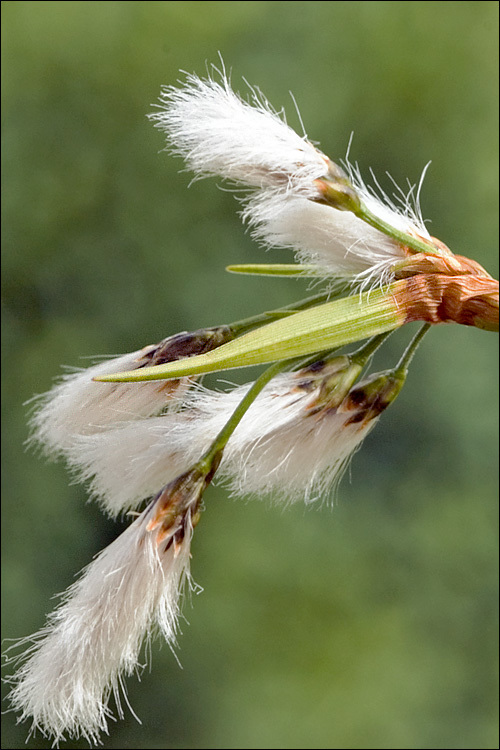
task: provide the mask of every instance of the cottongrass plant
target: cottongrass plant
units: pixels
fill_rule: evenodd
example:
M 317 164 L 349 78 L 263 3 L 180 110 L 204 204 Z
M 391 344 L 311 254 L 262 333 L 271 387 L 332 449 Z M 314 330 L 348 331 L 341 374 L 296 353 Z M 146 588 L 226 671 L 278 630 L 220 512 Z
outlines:
M 308 139 L 289 128 L 283 112 L 276 112 L 258 89 L 250 88 L 247 100 L 234 92 L 224 69 L 203 79 L 191 74 L 178 86 L 165 86 L 151 120 L 166 136 L 168 150 L 182 157 L 197 179 L 216 175 L 240 187 L 241 217 L 264 247 L 292 248 L 296 264 L 230 266 L 232 272 L 283 276 L 298 275 L 324 282 L 325 290 L 295 304 L 227 325 L 179 334 L 139 350 L 66 375 L 46 395 L 35 400 L 32 440 L 50 456 L 64 457 L 77 479 L 88 483 L 91 496 L 112 516 L 131 511 L 138 515 L 131 525 L 84 570 L 40 632 L 21 641 L 9 700 L 22 720 L 31 719 L 31 728 L 58 741 L 83 736 L 96 745 L 112 714 L 108 703 L 112 694 L 122 717 L 123 677 L 139 669 L 142 644 L 158 631 L 175 647 L 182 591 L 192 585 L 189 571 L 191 538 L 200 516 L 203 493 L 216 475 L 234 495 L 265 495 L 277 502 L 312 501 L 326 497 L 338 483 L 355 450 L 401 391 L 418 344 L 432 325 L 450 322 L 498 331 L 498 284 L 476 261 L 456 255 L 428 233 L 421 216 L 415 188 L 393 200 L 366 187 L 355 166 L 333 162 Z M 394 368 L 369 374 L 371 358 L 392 331 L 416 320 L 423 324 Z M 206 389 L 197 378 L 205 373 L 264 363 L 271 364 L 255 382 L 221 391 Z M 357 341 L 366 342 L 352 352 L 338 350 Z

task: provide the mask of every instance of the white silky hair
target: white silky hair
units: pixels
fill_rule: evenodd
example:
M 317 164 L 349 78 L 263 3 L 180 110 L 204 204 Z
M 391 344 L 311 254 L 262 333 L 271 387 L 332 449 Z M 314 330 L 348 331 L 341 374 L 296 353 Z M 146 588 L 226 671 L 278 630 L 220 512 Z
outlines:
M 270 496 L 277 502 L 289 503 L 303 501 L 308 504 L 324 496 L 337 486 L 352 456 L 377 421 L 350 423 L 354 412 L 330 407 L 316 408 L 318 388 L 308 391 L 291 388 L 289 377 L 283 375 L 280 382 L 270 384 L 263 392 L 255 409 L 250 408 L 229 442 L 221 466 L 221 472 L 233 495 L 245 495 Z
M 90 493 L 110 516 L 115 516 L 135 508 L 189 468 L 209 446 L 211 438 L 185 411 L 126 423 L 93 434 L 76 436 L 66 454 L 68 463 L 78 481 L 89 482 Z M 224 418 L 229 417 L 228 412 L 221 415 L 221 428 Z
M 123 677 L 139 669 L 142 642 L 158 629 L 170 645 L 175 645 L 179 613 L 179 600 L 186 582 L 190 583 L 189 562 L 192 531 L 191 516 L 187 514 L 182 535 L 176 544 L 175 528 L 166 535 L 153 521 L 159 496 L 108 548 L 102 551 L 64 595 L 60 606 L 49 616 L 45 627 L 38 633 L 16 644 L 25 650 L 12 681 L 11 704 L 22 720 L 32 719 L 31 733 L 38 731 L 53 737 L 56 744 L 67 735 L 97 743 L 101 732 L 107 732 L 107 720 L 113 715 L 108 703 L 113 694 L 119 716 L 123 718 L 120 690 L 124 694 Z M 302 498 L 309 503 L 338 481 L 349 460 L 376 420 L 366 423 L 352 423 L 353 410 L 318 406 L 317 399 L 323 377 L 303 371 L 280 375 L 267 386 L 237 426 L 226 447 L 220 468 L 221 476 L 235 494 L 270 495 L 289 502 Z M 93 482 L 93 490 L 108 507 L 118 510 L 120 489 L 127 499 L 120 508 L 131 506 L 132 499 L 145 494 L 138 489 L 144 482 L 148 492 L 177 475 L 207 448 L 252 384 L 246 384 L 223 394 L 199 386 L 190 394 L 181 412 L 132 422 L 81 437 L 79 466 Z M 204 478 L 197 477 L 189 487 L 183 508 L 200 499 Z M 138 462 L 131 461 L 134 450 L 134 433 Z M 128 487 L 135 486 L 136 496 Z
M 316 197 L 320 194 L 314 184 L 315 179 L 327 174 L 329 160 L 305 136 L 301 137 L 286 123 L 284 112 L 276 112 L 261 92 L 249 86 L 250 97 L 248 102 L 232 90 L 230 82 L 225 73 L 214 68 L 214 76 L 202 79 L 195 75 L 187 75 L 183 87 L 163 86 L 158 112 L 149 115 L 156 127 L 165 132 L 170 150 L 185 159 L 187 167 L 199 177 L 215 175 L 256 188 L 276 186 Z
M 408 180 L 407 191 L 403 190 L 389 174 L 386 174 L 394 189 L 393 196 L 389 196 L 379 183 L 372 170 L 371 174 L 375 187 L 368 185 L 363 179 L 357 164 L 351 164 L 347 159 L 343 161 L 343 166 L 351 182 L 366 206 L 374 215 L 391 226 L 414 237 L 418 237 L 427 240 L 432 238 L 425 224 L 422 214 L 420 203 L 420 194 L 430 161 L 424 168 L 417 184 L 413 184 Z
M 406 257 L 403 248 L 396 242 L 349 212 L 316 203 L 323 195 L 314 180 L 329 177 L 330 160 L 304 136 L 300 136 L 287 125 L 284 112 L 276 112 L 260 90 L 250 87 L 249 102 L 231 89 L 231 84 L 223 65 L 221 70 L 214 69 L 214 75 L 203 79 L 191 74 L 178 86 L 163 87 L 157 112 L 150 115 L 156 126 L 166 133 L 168 147 L 171 152 L 184 158 L 186 165 L 198 178 L 216 175 L 254 189 L 250 196 L 241 200 L 247 204 L 241 215 L 253 228 L 253 236 L 269 247 L 286 247 L 296 250 L 298 261 L 316 264 L 320 273 L 328 277 L 352 278 L 364 287 L 391 282 L 393 263 Z M 363 182 L 358 168 L 345 160 L 343 165 L 349 179 L 365 206 L 377 217 L 396 229 L 414 237 L 429 238 L 419 207 L 419 194 L 425 169 L 417 189 L 410 185 L 407 194 L 395 184 L 395 199 L 391 199 L 376 182 L 377 190 L 370 188 Z
M 350 423 L 354 412 L 330 407 L 326 403 L 323 409 L 315 409 L 323 376 L 316 375 L 314 387 L 302 388 L 302 382 L 309 376 L 299 372 L 279 375 L 270 382 L 247 411 L 227 443 L 218 473 L 223 483 L 228 485 L 233 495 L 257 495 L 288 503 L 302 500 L 309 504 L 337 485 L 351 457 L 376 422 Z M 200 430 L 215 437 L 218 426 L 223 424 L 252 385 L 234 387 L 230 392 L 216 394 L 200 389 L 190 394 L 189 400 L 199 414 Z M 188 432 L 181 432 L 182 439 L 189 441 Z M 197 429 L 193 420 L 193 432 Z
M 275 428 L 269 423 L 269 429 L 259 437 L 240 446 L 239 450 L 229 451 L 226 464 L 223 468 L 233 495 L 247 494 L 272 497 L 274 501 L 286 504 L 301 501 L 307 504 L 328 496 L 338 485 L 350 460 L 376 422 L 372 420 L 369 424 L 348 424 L 347 415 L 327 409 L 316 415 L 309 415 L 303 411 L 299 414 L 290 414 L 287 422 Z
M 225 393 L 210 391 L 196 384 L 191 394 L 186 396 L 180 409 L 160 416 L 126 422 L 93 433 L 74 437 L 66 453 L 68 463 L 78 481 L 88 481 L 91 495 L 99 502 L 106 512 L 113 516 L 135 508 L 185 471 L 200 458 L 227 421 L 250 385 Z
M 301 376 L 297 373 L 279 375 L 268 385 L 249 408 L 227 443 L 217 475 L 237 495 L 273 495 L 283 501 L 303 500 L 310 502 L 338 482 L 352 454 L 362 442 L 372 425 L 347 424 L 351 415 L 328 408 L 313 414 L 312 409 L 320 384 L 319 380 L 311 391 L 300 388 Z M 197 385 L 186 397 L 180 411 L 144 420 L 130 422 L 102 432 L 78 438 L 68 459 L 78 478 L 90 481 L 90 492 L 111 516 L 134 508 L 184 471 L 202 456 L 251 386 L 247 384 L 224 392 L 212 391 Z
M 133 419 L 159 414 L 167 405 L 173 406 L 185 389 L 185 380 L 169 383 L 164 381 L 117 383 L 105 383 L 92 381 L 94 377 L 138 368 L 147 363 L 147 354 L 155 349 L 157 345 L 151 345 L 140 350 L 108 359 L 93 366 L 65 374 L 53 388 L 46 393 L 33 399 L 34 409 L 30 423 L 32 430 L 31 443 L 40 445 L 48 456 L 64 455 L 71 450 L 76 435 L 92 435 L 104 427 Z
M 98 744 L 100 732 L 107 732 L 107 719 L 113 715 L 107 703 L 114 696 L 118 715 L 123 719 L 122 694 L 126 701 L 123 676 L 131 674 L 142 666 L 139 662 L 143 641 L 159 630 L 171 646 L 175 646 L 179 612 L 179 600 L 186 582 L 191 585 L 189 566 L 192 525 L 187 522 L 182 542 L 168 545 L 168 538 L 157 545 L 157 532 L 147 530 L 152 510 L 151 506 L 135 521 L 83 571 L 81 578 L 66 591 L 59 607 L 48 617 L 46 626 L 38 633 L 17 643 L 14 648 L 25 648 L 24 653 L 12 662 L 21 662 L 11 681 L 13 685 L 10 698 L 13 709 L 20 713 L 20 720 L 32 719 L 31 734 L 39 730 L 42 734 L 53 737 L 55 745 L 67 735 L 74 738 L 83 737 L 93 744 Z
M 194 476 L 191 484 L 172 482 L 171 488 L 183 487 L 184 499 L 171 494 L 177 506 L 187 509 L 180 539 L 175 537 L 177 527 L 166 533 L 154 513 L 164 494 L 168 502 L 168 486 L 111 545 L 102 551 L 64 595 L 61 605 L 49 617 L 45 628 L 17 645 L 26 648 L 12 681 L 11 704 L 23 720 L 32 718 L 32 733 L 38 730 L 53 737 L 56 744 L 67 735 L 97 743 L 100 732 L 107 732 L 107 721 L 112 715 L 108 703 L 113 694 L 119 716 L 123 716 L 120 694 L 124 677 L 138 669 L 142 643 L 158 628 L 171 646 L 175 644 L 180 598 L 185 582 L 190 581 L 189 560 L 192 525 L 188 509 L 199 501 L 206 477 Z M 268 384 L 237 426 L 226 447 L 220 468 L 221 476 L 235 494 L 274 495 L 289 502 L 303 498 L 308 503 L 338 481 L 351 456 L 376 421 L 354 423 L 352 409 L 317 406 L 324 375 L 341 372 L 336 364 L 328 372 L 328 364 L 324 370 L 282 374 Z M 140 482 L 145 483 L 148 492 L 180 472 L 207 448 L 250 387 L 249 383 L 225 392 L 208 391 L 200 385 L 189 394 L 180 412 L 131 422 L 80 438 L 81 457 L 74 462 L 93 482 L 93 490 L 114 511 L 118 510 L 120 486 L 127 500 L 121 507 L 129 507 L 140 494 Z M 131 461 L 136 433 L 135 445 L 138 462 Z M 136 496 L 126 487 L 135 486 Z
M 247 202 L 241 216 L 253 230 L 251 235 L 267 247 L 281 247 L 294 249 L 299 262 L 317 265 L 322 275 L 331 277 L 362 278 L 368 274 L 375 278 L 389 280 L 394 263 L 406 257 L 400 245 L 363 221 L 350 212 L 340 210 L 297 196 L 289 196 L 277 190 L 269 189 L 254 194 Z

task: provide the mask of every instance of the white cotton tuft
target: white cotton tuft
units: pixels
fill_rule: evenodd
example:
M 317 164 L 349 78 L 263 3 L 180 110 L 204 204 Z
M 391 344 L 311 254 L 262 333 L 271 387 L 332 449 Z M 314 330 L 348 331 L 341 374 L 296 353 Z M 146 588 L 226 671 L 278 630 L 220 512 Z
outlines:
M 252 235 L 266 246 L 291 248 L 295 251 L 299 262 L 316 265 L 324 276 L 362 279 L 367 276 L 389 282 L 394 263 L 406 257 L 402 247 L 393 240 L 367 224 L 352 213 L 344 211 L 294 195 L 287 195 L 277 190 L 268 189 L 254 194 L 248 201 L 242 215 L 253 229 Z
M 185 389 L 185 381 L 160 381 L 125 383 L 105 383 L 92 381 L 94 377 L 138 368 L 149 363 L 148 355 L 158 347 L 154 345 L 125 355 L 112 358 L 89 368 L 66 374 L 48 393 L 36 398 L 36 409 L 31 420 L 33 434 L 30 441 L 41 444 L 48 455 L 59 455 L 70 451 L 75 435 L 91 435 L 104 427 L 124 421 L 157 414 L 179 397 Z
M 136 507 L 190 467 L 209 446 L 211 437 L 202 430 L 197 428 L 186 412 L 180 413 L 174 412 L 162 416 L 130 422 L 90 435 L 76 436 L 65 457 L 79 481 L 88 481 L 91 494 L 111 516 L 115 516 Z
M 353 412 L 329 407 L 316 408 L 323 378 L 320 374 L 289 373 L 275 377 L 251 405 L 227 443 L 217 475 L 237 495 L 273 495 L 279 500 L 311 502 L 338 483 L 352 456 L 378 419 L 353 421 Z M 144 424 L 144 441 L 149 443 L 142 456 L 133 468 L 138 486 L 141 480 L 149 482 L 143 473 L 146 463 L 158 486 L 171 465 L 181 470 L 203 454 L 251 387 L 251 383 L 223 392 L 215 392 L 200 387 L 190 392 L 185 401 L 181 412 L 151 420 L 151 430 Z M 100 474 L 101 484 L 106 473 L 105 467 Z M 109 490 L 101 495 L 109 498 L 113 495 Z M 119 482 L 114 491 L 119 499 Z M 93 466 L 96 478 L 98 474 L 95 462 Z M 328 375 L 328 364 L 322 375 Z
M 283 112 L 277 113 L 259 90 L 250 88 L 250 98 L 248 102 L 232 90 L 224 69 L 216 72 L 218 79 L 188 75 L 184 85 L 164 87 L 157 113 L 150 115 L 156 126 L 165 132 L 170 150 L 185 159 L 187 167 L 199 177 L 218 175 L 257 189 L 250 197 L 242 214 L 253 228 L 253 235 L 265 245 L 291 248 L 296 251 L 298 261 L 317 265 L 321 274 L 331 277 L 350 278 L 364 286 L 389 283 L 392 279 L 394 263 L 407 257 L 402 246 L 349 211 L 323 204 L 324 193 L 316 180 L 337 181 L 349 188 L 373 215 L 398 231 L 423 240 L 431 239 L 422 218 L 418 200 L 422 179 L 417 189 L 412 185 L 406 195 L 396 184 L 394 201 L 378 186 L 375 191 L 364 184 L 357 167 L 344 162 L 345 173 L 305 137 L 301 137 L 287 125 Z
M 123 685 L 123 675 L 129 675 L 141 667 L 139 660 L 143 640 L 159 628 L 170 645 L 174 646 L 179 612 L 179 599 L 186 581 L 190 582 L 189 563 L 192 528 L 190 518 L 185 520 L 181 536 L 160 537 L 158 531 L 147 531 L 152 516 L 153 506 L 147 510 L 85 569 L 80 580 L 68 589 L 60 607 L 49 616 L 46 626 L 36 635 L 17 644 L 27 649 L 19 659 L 23 662 L 11 680 L 14 685 L 10 694 L 12 708 L 21 713 L 20 720 L 32 719 L 32 734 L 37 730 L 54 738 L 55 745 L 67 735 L 74 738 L 83 737 L 94 744 L 99 742 L 99 732 L 107 732 L 107 719 L 113 716 L 107 702 L 113 693 L 119 716 L 123 717 L 120 695 Z
M 185 471 L 200 458 L 227 421 L 243 396 L 239 389 L 226 393 L 210 391 L 198 385 L 178 409 L 156 417 L 126 422 L 89 435 L 75 436 L 66 452 L 66 458 L 77 479 L 88 483 L 91 494 L 111 516 L 115 516 L 125 511 L 135 508 Z
M 321 387 L 321 378 L 317 377 L 314 386 L 306 389 L 300 386 L 300 374 L 279 375 L 265 388 L 248 410 L 227 443 L 217 475 L 236 494 L 274 494 L 281 499 L 312 501 L 338 482 L 350 458 L 375 422 L 348 424 L 351 415 L 327 407 L 318 411 L 313 408 Z M 198 460 L 208 448 L 252 385 L 246 384 L 222 393 L 199 387 L 188 394 L 180 411 L 141 421 L 128 423 L 103 433 L 79 438 L 68 460 L 81 480 L 90 480 L 90 491 L 112 516 L 135 507 Z
M 148 417 L 178 408 L 185 393 L 193 383 L 193 378 L 117 383 L 106 383 L 95 381 L 96 377 L 157 365 L 210 351 L 234 337 L 230 326 L 216 326 L 195 331 L 179 333 L 135 352 L 112 358 L 92 367 L 65 375 L 49 392 L 34 399 L 36 406 L 31 421 L 32 433 L 31 442 L 42 445 L 46 453 L 53 456 L 75 454 L 75 444 L 80 436 L 91 436 L 125 422 Z
M 263 391 L 245 415 L 228 443 L 220 471 L 234 495 L 249 494 L 268 495 L 285 502 L 303 501 L 309 503 L 324 495 L 338 484 L 349 461 L 377 420 L 353 422 L 351 413 L 327 406 L 317 409 L 317 402 L 321 384 L 319 380 L 314 387 L 301 388 L 297 375 L 282 375 L 273 380 Z
M 228 454 L 227 464 L 223 466 L 223 472 L 228 477 L 232 494 L 254 494 L 264 496 L 272 494 L 278 501 L 289 502 L 303 501 L 308 505 L 337 487 L 352 457 L 376 422 L 376 418 L 368 423 L 348 424 L 348 417 L 334 410 L 326 409 L 315 415 L 307 414 L 307 410 L 297 406 L 288 413 L 288 419 L 277 426 L 270 421 L 267 425 L 261 424 L 260 435 L 240 443 L 236 440 L 232 450 Z
M 329 160 L 304 137 L 300 136 L 287 125 L 283 112 L 277 113 L 259 90 L 250 88 L 250 102 L 246 101 L 231 89 L 230 83 L 224 72 L 217 71 L 220 81 L 213 78 L 201 79 L 195 75 L 187 75 L 186 84 L 179 88 L 170 85 L 163 88 L 158 112 L 150 115 L 156 126 L 167 134 L 167 143 L 174 154 L 184 157 L 188 168 L 201 177 L 215 175 L 254 187 L 278 186 L 315 197 L 319 194 L 312 181 L 327 174 Z

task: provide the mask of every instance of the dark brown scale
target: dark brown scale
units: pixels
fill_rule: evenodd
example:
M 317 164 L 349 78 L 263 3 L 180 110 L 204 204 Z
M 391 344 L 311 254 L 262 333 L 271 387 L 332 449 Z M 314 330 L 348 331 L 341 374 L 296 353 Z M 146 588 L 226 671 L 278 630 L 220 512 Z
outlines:
M 199 503 L 195 503 L 195 507 L 189 507 L 183 515 L 179 526 L 170 537 L 165 546 L 163 552 L 166 553 L 172 544 L 175 546 L 181 545 L 186 535 L 186 529 L 188 522 L 188 518 L 191 520 L 198 510 Z
M 394 400 L 399 392 L 404 382 L 404 376 L 396 374 L 380 373 L 369 380 L 352 389 L 349 393 L 342 405 L 342 411 L 345 413 L 354 412 L 348 416 L 345 425 L 367 423 L 379 416 Z
M 180 528 L 177 530 L 173 536 L 173 539 L 176 544 L 180 544 L 184 540 L 185 534 L 185 518 L 184 521 Z
M 370 403 L 367 403 L 365 407 L 355 412 L 345 423 L 346 425 L 353 424 L 357 424 L 363 422 L 368 422 L 379 416 L 388 406 L 388 402 L 381 396 L 379 396 Z
M 141 367 L 150 366 L 154 366 L 174 361 L 188 356 L 192 356 L 202 354 L 212 350 L 232 339 L 233 335 L 229 326 L 220 326 L 209 329 L 200 329 L 196 331 L 180 333 L 165 339 L 155 348 L 144 356 L 144 363 L 140 365 Z
M 307 373 L 305 372 L 317 373 L 322 371 L 325 366 L 325 361 L 323 360 L 318 360 L 302 370 L 302 372 Z
M 317 381 L 312 379 L 308 379 L 310 380 L 302 380 L 296 384 L 296 388 L 308 392 L 312 390 L 317 387 Z
M 351 390 L 348 396 L 349 404 L 353 404 L 355 406 L 359 406 L 366 403 L 366 393 L 360 388 Z M 358 421 L 360 420 L 355 420 Z
M 163 553 L 166 553 L 171 546 L 174 540 L 174 538 L 172 535 L 168 540 L 164 548 Z
M 358 411 L 351 417 L 345 422 L 345 425 L 356 424 L 364 421 L 366 416 L 366 412 L 364 411 Z

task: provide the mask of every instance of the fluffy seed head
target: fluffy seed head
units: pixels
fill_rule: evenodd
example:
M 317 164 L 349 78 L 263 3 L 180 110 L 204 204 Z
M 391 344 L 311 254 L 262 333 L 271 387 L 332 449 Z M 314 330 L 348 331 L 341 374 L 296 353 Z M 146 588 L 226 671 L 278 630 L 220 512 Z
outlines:
M 59 608 L 49 616 L 47 624 L 39 633 L 16 644 L 25 648 L 18 671 L 11 679 L 14 685 L 10 697 L 13 709 L 19 712 L 21 720 L 32 718 L 32 732 L 38 729 L 58 742 L 66 735 L 85 738 L 92 743 L 98 743 L 99 733 L 107 731 L 107 719 L 113 715 L 107 703 L 113 693 L 119 716 L 123 716 L 120 695 L 124 676 L 138 670 L 142 642 L 156 630 L 160 630 L 170 645 L 175 645 L 180 596 L 186 581 L 190 582 L 189 568 L 190 546 L 193 527 L 197 522 L 199 501 L 206 482 L 204 477 L 192 472 L 165 489 L 141 516 L 87 567 L 79 581 L 68 589 Z M 169 517 L 165 507 L 177 507 L 177 513 Z
M 255 405 L 254 414 L 251 408 L 228 446 L 226 461 L 221 467 L 222 473 L 226 475 L 235 494 L 250 493 L 265 495 L 272 493 L 280 499 L 289 502 L 303 499 L 308 504 L 336 487 L 354 454 L 377 421 L 380 415 L 396 397 L 403 383 L 401 376 L 390 373 L 377 374 L 350 388 L 349 384 L 357 377 L 359 370 L 347 362 L 344 367 L 334 362 L 315 372 L 303 371 L 295 375 L 295 388 L 291 387 L 290 375 L 272 382 Z M 253 418 L 253 434 L 243 432 L 251 426 L 243 424 L 248 415 L 248 421 Z
M 66 456 L 68 463 L 79 481 L 90 481 L 90 493 L 110 515 L 114 516 L 137 507 L 140 503 L 154 495 L 162 487 L 181 474 L 203 454 L 210 444 L 210 433 L 195 426 L 194 415 L 190 415 L 187 408 L 179 412 L 173 411 L 158 417 L 125 422 L 110 429 L 75 437 Z
M 407 257 L 405 249 L 396 242 L 355 216 L 356 208 L 363 204 L 377 217 L 398 230 L 417 238 L 430 239 L 418 207 L 418 190 L 411 186 L 407 195 L 397 187 L 394 201 L 379 189 L 379 195 L 364 184 L 357 168 L 346 162 L 344 171 L 314 146 L 305 136 L 301 137 L 288 126 L 283 112 L 277 113 L 258 89 L 251 89 L 248 102 L 233 90 L 225 71 L 214 70 L 214 75 L 203 79 L 189 74 L 180 87 L 164 86 L 157 112 L 149 116 L 158 128 L 166 132 L 169 150 L 185 159 L 187 167 L 199 177 L 216 175 L 253 188 L 255 192 L 248 198 L 242 214 L 252 227 L 256 238 L 268 247 L 285 247 L 295 249 L 299 262 L 316 264 L 324 276 L 354 279 L 363 285 L 383 284 L 392 280 L 394 263 Z M 329 184 L 339 196 L 339 204 L 319 205 L 325 196 L 322 186 Z M 347 203 L 341 199 L 344 190 Z
M 167 134 L 167 142 L 172 152 L 184 158 L 188 168 L 200 177 L 215 175 L 256 188 L 275 186 L 318 196 L 313 180 L 327 173 L 329 160 L 304 137 L 300 136 L 287 125 L 283 112 L 277 113 L 259 90 L 251 88 L 248 102 L 232 90 L 229 80 L 224 73 L 214 69 L 215 77 L 200 78 L 189 74 L 182 88 L 167 86 L 163 88 L 158 112 L 150 115 L 156 126 Z
M 406 258 L 403 248 L 394 241 L 352 214 L 296 195 L 286 195 L 276 189 L 256 192 L 248 201 L 241 215 L 253 229 L 252 235 L 267 247 L 281 247 L 294 249 L 298 262 L 317 265 L 323 275 L 329 277 L 356 278 L 361 281 L 368 276 L 381 282 L 390 281 L 393 263 Z
M 192 381 L 187 378 L 179 380 L 136 383 L 103 383 L 94 381 L 94 377 L 156 365 L 208 351 L 225 342 L 231 337 L 230 329 L 224 326 L 187 333 L 181 333 L 132 353 L 112 358 L 92 367 L 67 374 L 47 393 L 35 399 L 35 410 L 31 420 L 32 442 L 40 444 L 48 455 L 74 454 L 74 443 L 79 437 L 92 435 L 117 424 L 158 414 L 165 409 L 176 408 Z
M 383 410 L 380 394 L 385 386 L 377 381 L 369 395 L 366 381 L 350 395 L 351 385 L 360 374 L 360 367 L 351 363 L 348 357 L 341 356 L 327 363 L 319 363 L 314 367 L 276 377 L 262 392 L 246 413 L 230 438 L 224 452 L 218 475 L 236 495 L 247 494 L 274 495 L 285 501 L 305 499 L 309 503 L 337 484 L 354 451 L 358 448 Z M 179 411 L 148 419 L 124 424 L 104 433 L 80 437 L 69 460 L 81 479 L 90 479 L 93 495 L 113 514 L 134 507 L 188 467 L 205 452 L 251 386 L 247 384 L 224 392 L 212 391 L 198 386 L 187 395 Z M 376 407 L 369 411 L 368 406 L 375 399 Z

